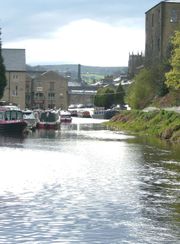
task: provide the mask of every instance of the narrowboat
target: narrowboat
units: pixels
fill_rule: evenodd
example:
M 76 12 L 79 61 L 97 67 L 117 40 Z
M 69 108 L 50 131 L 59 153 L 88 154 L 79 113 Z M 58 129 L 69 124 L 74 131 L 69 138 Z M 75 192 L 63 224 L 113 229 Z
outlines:
M 78 117 L 87 118 L 91 118 L 90 111 L 85 109 L 81 109 L 83 110 L 79 110 L 78 113 Z
M 95 107 L 94 112 L 92 116 L 92 118 L 97 119 L 105 119 L 105 113 L 106 111 L 104 107 Z
M 27 123 L 25 122 L 23 118 L 23 114 L 21 110 L 18 107 L 14 106 L 0 106 L 0 131 L 1 133 L 14 134 L 19 134 L 24 133 L 27 126 Z
M 60 111 L 60 121 L 63 122 L 71 122 L 72 120 L 71 113 L 68 111 Z
M 55 129 L 55 130 L 60 128 L 60 116 L 58 111 L 54 110 L 46 110 L 41 112 L 39 120 L 37 124 L 37 128 L 40 129 Z
M 69 113 L 70 111 L 71 116 L 77 117 L 77 106 L 75 105 L 70 105 L 68 108 Z
M 27 128 L 33 131 L 37 128 L 38 119 L 34 111 L 30 110 L 24 110 L 23 112 L 23 116 L 24 120 L 27 124 Z

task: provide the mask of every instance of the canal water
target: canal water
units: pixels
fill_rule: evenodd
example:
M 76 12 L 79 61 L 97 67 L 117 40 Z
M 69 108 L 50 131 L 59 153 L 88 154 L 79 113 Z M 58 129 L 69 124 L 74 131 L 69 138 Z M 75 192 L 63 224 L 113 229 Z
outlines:
M 75 118 L 71 124 L 62 124 L 59 131 L 48 131 L 40 130 L 28 135 L 24 138 L 0 136 L 0 244 L 21 243 L 46 244 L 62 243 L 119 244 L 124 243 L 133 244 L 180 243 L 180 149 L 178 145 L 172 146 L 150 138 L 141 138 L 121 132 L 115 132 L 108 130 L 97 120 Z

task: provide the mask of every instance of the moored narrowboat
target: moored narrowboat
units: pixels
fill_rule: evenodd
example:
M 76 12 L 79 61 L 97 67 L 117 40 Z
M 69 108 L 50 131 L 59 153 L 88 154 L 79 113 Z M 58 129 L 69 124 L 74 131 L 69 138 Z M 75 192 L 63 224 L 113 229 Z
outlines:
M 44 110 L 46 111 L 42 111 L 40 115 L 39 122 L 37 124 L 37 128 L 42 129 L 59 129 L 60 127 L 60 116 L 58 111 L 54 110 Z
M 68 111 L 60 111 L 60 121 L 64 123 L 69 122 L 73 121 L 72 120 L 71 113 Z
M 18 107 L 14 106 L 0 106 L 0 133 L 13 134 L 20 134 L 24 132 L 27 126 L 27 123 L 25 122 L 23 118 L 23 114 L 21 110 Z

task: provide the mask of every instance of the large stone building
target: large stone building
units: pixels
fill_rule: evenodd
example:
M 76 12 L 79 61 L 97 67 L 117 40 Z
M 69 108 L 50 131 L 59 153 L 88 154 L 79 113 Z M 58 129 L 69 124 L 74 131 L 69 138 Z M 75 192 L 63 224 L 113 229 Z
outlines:
M 128 69 L 128 75 L 129 79 L 132 79 L 139 71 L 143 66 L 144 64 L 144 56 L 142 52 L 141 53 L 133 54 L 135 53 L 129 54 Z
M 21 109 L 25 109 L 25 89 L 26 71 L 25 50 L 26 49 L 2 49 L 2 54 L 6 71 L 7 84 L 4 91 L 4 95 L 2 99 L 0 100 L 5 101 L 14 104 L 18 105 Z
M 54 71 L 48 71 L 39 75 L 32 79 L 29 75 L 27 75 L 26 86 L 26 106 L 30 108 L 42 109 L 55 108 L 67 109 L 68 105 L 68 89 L 67 82 L 65 78 Z
M 172 36 L 176 30 L 180 31 L 180 2 L 174 1 L 163 1 L 153 7 L 145 13 L 146 15 L 146 36 L 145 57 L 146 63 L 149 65 L 155 64 L 160 62 L 165 58 L 167 58 L 170 53 L 170 40 Z

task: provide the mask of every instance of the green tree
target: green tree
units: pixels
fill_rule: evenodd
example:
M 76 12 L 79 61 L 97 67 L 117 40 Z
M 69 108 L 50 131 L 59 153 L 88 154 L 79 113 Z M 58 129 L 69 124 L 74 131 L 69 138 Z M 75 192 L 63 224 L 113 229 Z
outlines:
M 104 93 L 104 95 L 103 100 L 105 109 L 107 109 L 111 107 L 114 103 L 114 101 L 115 93 L 113 89 L 109 88 L 107 88 Z
M 116 91 L 115 96 L 115 103 L 117 104 L 124 105 L 124 102 L 125 92 L 122 85 L 120 84 L 122 83 L 120 83 Z
M 168 60 L 166 59 L 162 59 L 164 60 L 160 63 L 155 65 L 150 66 L 152 67 L 147 67 L 148 70 L 153 74 L 152 76 L 153 82 L 156 86 L 156 90 L 154 95 L 158 96 L 159 97 L 166 95 L 169 91 L 166 84 L 165 83 L 165 73 L 169 71 L 170 70 L 170 66 Z
M 102 88 L 98 89 L 96 96 L 95 94 L 94 105 L 100 107 L 105 107 L 105 109 L 110 108 L 114 103 L 114 98 L 115 94 L 114 90 L 108 87 L 106 88 Z
M 171 70 L 165 74 L 166 80 L 166 82 L 165 82 L 167 85 L 169 87 L 176 90 L 180 89 L 180 31 L 176 31 L 174 36 L 172 38 L 171 42 L 173 47 L 172 51 L 172 55 L 170 59 Z
M 5 88 L 7 83 L 5 71 L 5 68 L 2 55 L 1 39 L 1 29 L 0 32 L 0 99 L 3 97 L 4 91 Z
M 135 80 L 134 81 L 129 88 L 127 94 L 126 98 L 126 102 L 130 105 L 131 108 L 137 109 L 141 109 L 148 105 L 155 95 L 157 86 L 154 81 L 155 79 L 155 75 L 151 69 L 143 69 L 135 76 Z
M 98 107 L 102 107 L 103 105 L 103 98 L 102 100 L 103 96 L 102 97 L 103 93 L 103 89 L 102 88 L 98 89 L 98 90 L 95 96 L 94 101 L 94 105 Z

